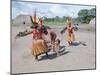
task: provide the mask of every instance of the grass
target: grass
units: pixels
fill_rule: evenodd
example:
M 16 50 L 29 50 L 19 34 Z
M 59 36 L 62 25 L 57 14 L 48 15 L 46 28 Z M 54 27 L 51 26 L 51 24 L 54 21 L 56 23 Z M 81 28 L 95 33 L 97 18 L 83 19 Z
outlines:
M 57 25 L 55 26 L 59 25 L 57 26 L 62 25 L 66 25 L 66 23 L 64 22 L 44 22 L 44 25 L 48 25 L 46 26 L 51 25 Z
M 63 25 L 64 26 L 68 23 L 64 22 L 45 22 L 45 20 L 43 24 L 47 26 L 49 25 L 52 26 L 52 25 L 59 26 Z M 77 23 L 80 25 L 87 25 L 89 24 L 85 24 Z

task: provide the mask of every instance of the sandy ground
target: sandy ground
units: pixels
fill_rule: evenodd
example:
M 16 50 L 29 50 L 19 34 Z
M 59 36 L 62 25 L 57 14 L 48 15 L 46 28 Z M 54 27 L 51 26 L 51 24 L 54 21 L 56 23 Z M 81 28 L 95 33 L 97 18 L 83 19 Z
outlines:
M 18 39 L 14 39 L 15 35 L 20 31 L 23 31 L 24 30 L 23 27 L 12 27 L 12 48 L 11 52 L 12 56 L 11 64 L 12 68 L 12 73 L 26 73 L 41 72 L 54 71 L 71 70 L 88 69 L 95 69 L 95 32 L 90 30 L 80 30 L 75 32 L 76 41 L 74 42 L 73 46 L 68 47 L 68 45 L 66 39 L 66 34 L 61 35 L 59 32 L 63 27 L 62 26 L 58 26 L 56 29 L 55 26 L 51 26 L 55 29 L 54 30 L 58 35 L 58 36 L 61 40 L 61 49 L 59 50 L 61 54 L 59 57 L 55 57 L 57 56 L 51 51 L 49 53 L 49 58 L 46 58 L 45 54 L 40 55 L 39 57 L 40 61 L 35 61 L 34 56 L 32 56 L 31 51 L 32 37 L 32 35 L 27 35 L 29 36 L 22 37 Z M 85 46 L 79 43 L 80 41 L 84 42 L 87 45 Z M 81 28 L 85 28 L 85 29 L 89 27 L 79 27 Z

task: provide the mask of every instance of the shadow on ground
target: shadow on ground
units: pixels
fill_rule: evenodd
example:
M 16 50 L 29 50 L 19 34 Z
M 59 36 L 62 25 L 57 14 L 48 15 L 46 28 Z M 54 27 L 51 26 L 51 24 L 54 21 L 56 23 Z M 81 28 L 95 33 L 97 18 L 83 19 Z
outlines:
M 73 41 L 72 46 L 76 46 L 80 45 L 87 46 L 87 45 L 84 41 L 80 41 L 78 42 L 74 42 Z
M 80 45 L 80 42 L 74 42 L 73 41 L 72 46 L 76 46 Z
M 57 54 L 55 53 L 51 54 L 49 54 L 48 57 L 46 55 L 42 56 L 41 55 L 41 59 L 39 59 L 39 61 L 48 59 L 52 59 L 57 58 Z M 59 49 L 60 56 L 70 53 L 70 51 L 64 51 L 66 50 L 65 47 L 67 46 L 60 46 L 60 51 Z M 79 46 L 80 45 L 87 46 L 87 44 L 85 42 L 81 41 L 77 42 L 73 42 L 72 45 L 73 46 Z M 49 50 L 49 52 L 50 52 L 50 51 Z
M 57 54 L 55 53 L 51 54 L 49 54 L 48 57 L 45 55 L 40 58 L 42 59 L 39 59 L 39 61 L 48 59 L 52 59 L 57 58 Z M 63 55 L 67 54 L 71 51 L 65 51 L 65 47 L 67 46 L 60 46 L 60 51 L 59 49 L 60 56 L 59 57 Z

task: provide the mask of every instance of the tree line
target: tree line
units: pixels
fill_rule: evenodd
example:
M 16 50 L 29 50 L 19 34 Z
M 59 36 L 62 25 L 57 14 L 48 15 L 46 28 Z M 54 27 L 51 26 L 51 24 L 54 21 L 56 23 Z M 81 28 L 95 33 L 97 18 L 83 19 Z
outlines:
M 88 10 L 90 9 L 81 9 L 78 13 L 78 17 L 74 18 L 72 18 L 74 23 L 84 23 L 88 24 L 91 20 L 92 19 L 96 17 L 96 8 L 91 8 L 93 9 Z M 61 17 L 57 16 L 56 16 L 52 18 L 48 18 L 45 16 L 43 18 L 45 23 L 46 22 L 66 22 L 66 16 Z

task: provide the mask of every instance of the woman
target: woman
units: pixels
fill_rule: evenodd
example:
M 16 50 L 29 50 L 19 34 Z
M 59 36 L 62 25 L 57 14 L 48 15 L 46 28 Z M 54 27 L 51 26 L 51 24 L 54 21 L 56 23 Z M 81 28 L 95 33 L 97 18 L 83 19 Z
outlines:
M 38 26 L 35 26 L 33 29 L 33 37 L 34 39 L 32 45 L 32 54 L 36 57 L 34 58 L 38 60 L 38 55 L 45 53 L 46 53 L 47 57 L 48 56 L 47 51 L 48 53 L 48 50 L 44 40 L 42 39 L 40 31 L 38 30 Z
M 72 25 L 72 21 L 71 17 L 68 17 L 67 20 L 67 31 L 66 29 L 67 33 L 67 39 L 69 46 L 71 46 L 73 42 L 75 39 L 75 38 Z

